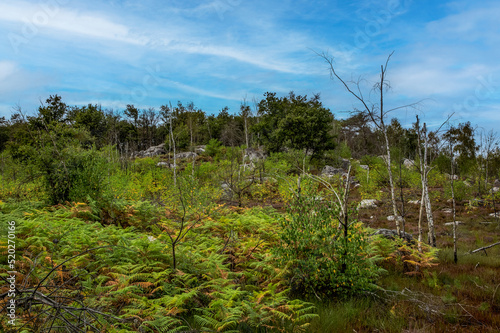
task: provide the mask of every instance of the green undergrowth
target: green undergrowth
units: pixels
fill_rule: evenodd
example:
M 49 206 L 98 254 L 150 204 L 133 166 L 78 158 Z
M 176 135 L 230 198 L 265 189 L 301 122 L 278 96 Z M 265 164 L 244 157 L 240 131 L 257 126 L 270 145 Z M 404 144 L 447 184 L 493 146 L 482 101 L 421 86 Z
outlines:
M 126 321 L 102 319 L 104 329 L 110 332 L 141 331 L 183 331 L 187 330 L 248 331 L 269 330 L 304 331 L 311 319 L 316 316 L 313 305 L 304 301 L 290 299 L 281 278 L 282 271 L 275 268 L 269 248 L 276 240 L 274 211 L 255 209 L 237 213 L 230 210 L 220 211 L 203 221 L 186 236 L 178 247 L 178 267 L 173 271 L 169 245 L 163 232 L 143 232 L 134 227 L 120 227 L 75 217 L 89 206 L 82 204 L 62 205 L 47 207 L 25 204 L 8 204 L 2 203 L 2 219 L 16 221 L 17 229 L 18 281 L 26 280 L 28 286 L 36 286 L 50 273 L 46 282 L 65 286 L 66 295 L 82 294 L 86 306 L 103 310 Z M 62 267 L 52 272 L 52 268 L 76 255 Z M 33 328 L 40 317 L 27 326 Z

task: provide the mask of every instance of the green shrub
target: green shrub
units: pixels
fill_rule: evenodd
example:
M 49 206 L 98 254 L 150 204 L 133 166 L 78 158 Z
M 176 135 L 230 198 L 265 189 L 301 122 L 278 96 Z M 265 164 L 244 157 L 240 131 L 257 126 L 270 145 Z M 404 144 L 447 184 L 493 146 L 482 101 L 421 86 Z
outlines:
M 210 139 L 209 143 L 206 145 L 205 150 L 205 154 L 212 157 L 216 158 L 220 158 L 221 154 L 222 143 L 219 140 L 215 139 Z
M 274 251 L 281 264 L 287 268 L 286 278 L 293 294 L 309 297 L 329 298 L 333 296 L 341 297 L 363 292 L 374 288 L 373 280 L 378 276 L 378 269 L 369 255 L 370 250 L 367 241 L 367 235 L 359 223 L 351 223 L 346 237 L 337 229 L 339 212 L 335 205 L 319 201 L 317 197 L 305 196 L 300 196 L 292 203 L 287 216 L 281 219 L 280 244 Z
M 82 201 L 88 201 L 89 197 L 95 200 L 99 200 L 102 196 L 107 184 L 105 180 L 107 163 L 105 159 L 95 149 L 77 152 L 71 158 L 71 177 L 74 181 L 70 185 L 68 200 L 77 202 Z
M 57 156 L 50 155 L 51 150 L 41 152 L 41 157 L 38 162 L 43 175 L 45 191 L 47 192 L 49 202 L 53 204 L 62 203 L 66 201 L 86 201 L 89 197 L 95 200 L 99 199 L 106 184 L 104 180 L 106 168 L 106 162 L 104 158 L 100 156 L 95 149 L 87 150 L 72 147 L 65 149 Z
M 467 185 L 462 181 L 454 181 L 454 192 L 455 198 L 458 202 L 459 201 L 465 200 L 473 198 L 473 188 Z M 447 199 L 452 197 L 451 189 L 451 185 L 449 181 L 445 184 L 445 188 L 444 195 Z

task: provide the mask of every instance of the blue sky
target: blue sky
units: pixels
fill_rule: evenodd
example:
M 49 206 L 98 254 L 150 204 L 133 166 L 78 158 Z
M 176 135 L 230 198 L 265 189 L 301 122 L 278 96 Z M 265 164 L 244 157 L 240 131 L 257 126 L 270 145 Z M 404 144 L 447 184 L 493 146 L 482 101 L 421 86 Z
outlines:
M 500 1 L 427 1 L 398 0 L 318 1 L 294 0 L 275 1 L 211 0 L 204 1 L 176 0 L 108 1 L 86 0 L 1 0 L 0 5 L 0 114 L 9 117 L 14 107 L 20 106 L 26 113 L 31 113 L 51 94 L 59 94 L 68 105 L 100 104 L 104 107 L 122 110 L 129 103 L 141 108 L 159 107 L 170 102 L 190 102 L 209 113 L 216 113 L 226 105 L 235 114 L 244 99 L 251 104 L 269 90 L 283 96 L 292 90 L 300 95 L 320 93 L 324 104 L 339 118 L 347 117 L 345 111 L 360 107 L 339 83 L 331 80 L 326 63 L 314 53 L 328 52 L 334 59 L 337 72 L 348 80 L 361 78 L 369 98 L 369 88 L 378 78 L 380 67 L 393 50 L 387 77 L 393 87 L 386 97 L 388 107 L 418 102 L 420 116 L 432 126 L 440 123 L 454 111 L 453 123 L 468 121 L 480 128 L 496 130 L 500 124 Z M 391 114 L 408 125 L 415 120 L 415 110 L 402 110 Z

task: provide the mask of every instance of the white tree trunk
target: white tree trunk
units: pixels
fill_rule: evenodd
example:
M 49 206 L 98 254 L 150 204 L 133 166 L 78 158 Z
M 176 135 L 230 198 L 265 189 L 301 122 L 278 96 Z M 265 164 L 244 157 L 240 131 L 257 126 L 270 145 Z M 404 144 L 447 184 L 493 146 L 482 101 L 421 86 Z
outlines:
M 386 161 L 389 177 L 391 196 L 392 205 L 393 209 L 393 213 L 396 218 L 395 217 L 396 225 L 396 230 L 399 236 L 400 234 L 401 236 L 400 229 L 400 224 L 399 215 L 397 211 L 397 208 L 395 196 L 395 191 L 393 178 L 391 166 L 391 156 L 389 143 L 387 133 L 385 126 L 382 126 L 382 130 L 384 135 L 386 147 L 387 157 L 387 161 Z
M 420 162 L 423 164 L 423 170 L 422 185 L 423 187 L 426 212 L 428 223 L 428 242 L 430 246 L 436 247 L 436 238 L 435 234 L 434 221 L 433 219 L 431 203 L 429 195 L 428 186 L 428 176 L 430 169 L 427 164 L 428 146 L 428 138 L 426 128 L 426 124 L 424 123 L 423 131 L 424 137 L 424 152 L 423 161 Z
M 424 209 L 425 193 L 423 187 L 422 188 L 422 192 L 420 206 L 419 214 L 418 227 L 418 251 L 421 252 L 422 252 L 422 237 L 423 239 L 422 225 L 423 213 Z
M 249 145 L 248 128 L 247 127 L 247 116 L 245 116 L 244 119 L 245 135 L 246 141 L 246 145 L 247 149 L 250 148 Z
M 174 137 L 173 133 L 172 122 L 172 115 L 170 115 L 170 136 L 173 148 L 173 163 L 174 161 L 173 170 L 174 186 L 176 186 L 176 166 L 177 168 L 176 159 L 176 150 Z M 170 108 L 173 115 L 173 109 L 171 105 L 170 104 Z
M 424 188 L 425 194 L 425 205 L 428 223 L 428 242 L 430 246 L 436 247 L 436 238 L 435 234 L 434 221 L 433 219 L 431 203 L 429 195 L 428 186 L 427 175 L 426 173 L 425 180 Z

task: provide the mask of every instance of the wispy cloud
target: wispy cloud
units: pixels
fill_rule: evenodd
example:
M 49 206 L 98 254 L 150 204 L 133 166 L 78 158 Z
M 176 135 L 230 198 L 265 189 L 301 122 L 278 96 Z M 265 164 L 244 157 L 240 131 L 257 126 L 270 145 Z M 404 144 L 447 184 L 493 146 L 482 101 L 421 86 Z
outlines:
M 199 106 L 216 111 L 225 105 L 236 109 L 244 95 L 260 98 L 265 91 L 274 91 L 284 94 L 293 89 L 298 94 L 321 93 L 326 106 L 334 111 L 349 110 L 356 106 L 343 88 L 330 80 L 328 69 L 315 52 L 329 51 L 335 56 L 337 69 L 346 79 L 360 75 L 372 82 L 377 80 L 381 65 L 392 50 L 397 50 L 389 65 L 388 77 L 393 87 L 390 102 L 405 104 L 428 98 L 433 100 L 422 108 L 429 114 L 429 123 L 435 123 L 456 105 L 465 105 L 460 114 L 467 117 L 483 107 L 477 117 L 498 120 L 491 112 L 498 109 L 499 100 L 493 95 L 475 94 L 482 78 L 500 82 L 500 66 L 496 58 L 500 51 L 500 2 L 491 0 L 472 3 L 464 0 L 434 2 L 403 0 L 388 1 L 362 0 L 348 3 L 342 2 L 293 0 L 280 2 L 265 1 L 215 0 L 202 1 L 172 0 L 166 3 L 158 0 L 131 1 L 65 0 L 21 1 L 5 0 L 0 2 L 0 25 L 5 43 L 0 43 L 0 105 L 13 104 L 30 100 L 34 108 L 49 93 L 62 93 L 69 103 L 97 102 L 118 108 L 133 103 L 141 107 L 160 105 L 169 100 L 189 100 L 207 103 Z M 148 70 L 151 66 L 160 68 L 155 74 L 156 83 L 152 86 Z M 141 97 L 134 96 L 141 90 Z
M 19 1 L 14 2 L 4 2 L 0 3 L 0 20 L 21 23 L 19 30 L 11 32 L 11 34 L 17 34 L 25 38 L 28 38 L 38 33 L 49 33 L 45 30 L 52 29 L 57 30 L 57 34 L 64 33 L 71 35 L 78 35 L 87 37 L 112 40 L 139 45 L 144 45 L 146 41 L 136 36 L 132 36 L 128 27 L 122 24 L 116 23 L 108 19 L 99 13 L 91 13 L 93 12 L 81 13 L 67 8 L 55 1 L 41 5 L 29 2 Z

